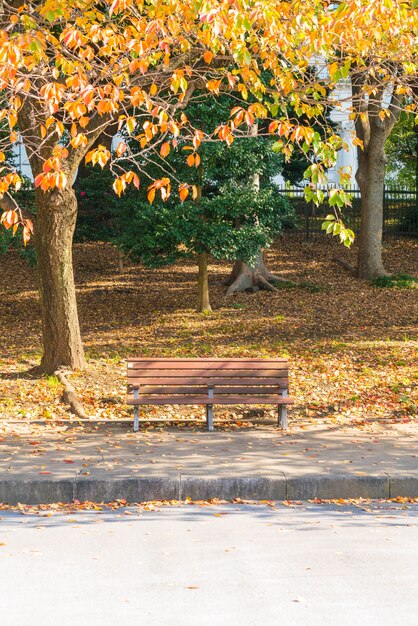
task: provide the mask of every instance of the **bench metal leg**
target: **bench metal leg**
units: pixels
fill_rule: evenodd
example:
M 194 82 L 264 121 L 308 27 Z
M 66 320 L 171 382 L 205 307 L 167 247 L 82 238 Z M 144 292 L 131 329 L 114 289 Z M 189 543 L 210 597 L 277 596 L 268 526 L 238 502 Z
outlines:
M 279 405 L 278 408 L 278 427 L 284 430 L 287 430 L 287 405 Z
M 135 406 L 134 409 L 134 432 L 137 432 L 139 429 L 139 410 L 138 406 Z
M 137 432 L 139 428 L 139 409 L 138 405 L 134 405 L 134 432 Z M 139 399 L 139 388 L 137 385 L 133 390 L 134 399 L 137 400 Z
M 278 427 L 284 430 L 288 429 L 287 428 L 287 405 L 285 404 L 281 404 L 283 405 L 278 405 Z M 282 391 L 282 396 L 283 398 L 287 398 L 288 394 L 288 392 L 287 388 L 283 388 Z
M 207 429 L 212 432 L 214 430 L 213 417 L 213 405 L 208 405 L 207 404 L 206 409 L 206 410 Z

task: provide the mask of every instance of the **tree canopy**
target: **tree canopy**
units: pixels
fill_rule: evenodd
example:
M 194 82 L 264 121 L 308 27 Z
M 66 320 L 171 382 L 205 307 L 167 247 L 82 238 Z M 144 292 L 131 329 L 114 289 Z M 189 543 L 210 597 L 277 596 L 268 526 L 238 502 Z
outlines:
M 325 4 L 316 0 L 281 2 L 266 0 L 197 0 L 192 2 L 177 0 L 105 0 L 98 3 L 87 0 L 26 2 L 16 0 L 2 4 L 0 39 L 0 80 L 5 99 L 0 116 L 8 120 L 10 134 L 4 146 L 18 142 L 18 132 L 23 136 L 37 185 L 45 191 L 71 184 L 80 160 L 87 154 L 87 160 L 104 165 L 112 158 L 108 150 L 100 147 L 89 153 L 90 146 L 112 120 L 132 135 L 143 115 L 148 119 L 135 136 L 142 159 L 159 154 L 166 157 L 179 135 L 188 136 L 195 151 L 206 137 L 180 111 L 198 88 L 214 94 L 233 88 L 244 100 L 232 109 L 232 116 L 213 131 L 214 136 L 229 143 L 257 118 L 265 118 L 271 110 L 283 118 L 269 129 L 280 138 L 276 147 L 288 155 L 296 142 L 304 151 L 314 145 L 313 163 L 309 173 L 314 184 L 323 177 L 324 167 L 330 164 L 340 143 L 332 133 L 326 142 L 319 141 L 312 128 L 313 119 L 323 114 L 330 101 L 326 90 L 351 75 L 356 87 L 353 115 L 363 130 L 357 141 L 363 144 L 367 141 L 367 113 L 373 113 L 386 125 L 393 111 L 411 91 L 411 82 L 416 79 L 417 1 L 359 0 Z M 118 160 L 133 156 L 123 143 L 111 168 L 117 178 L 114 189 L 120 194 L 130 182 L 139 187 L 140 179 L 133 169 L 124 170 Z M 17 172 L 2 171 L 1 193 L 20 183 Z M 169 195 L 172 186 L 164 177 L 150 191 Z M 328 71 L 312 75 L 308 68 L 314 57 Z M 2 217 L 6 226 L 19 221 L 19 213 Z M 393 97 L 388 105 L 380 101 L 380 93 L 388 89 Z M 267 89 L 260 77 L 263 70 L 272 73 Z M 257 100 L 246 107 L 245 103 L 249 93 Z M 289 116 L 289 103 L 296 115 Z

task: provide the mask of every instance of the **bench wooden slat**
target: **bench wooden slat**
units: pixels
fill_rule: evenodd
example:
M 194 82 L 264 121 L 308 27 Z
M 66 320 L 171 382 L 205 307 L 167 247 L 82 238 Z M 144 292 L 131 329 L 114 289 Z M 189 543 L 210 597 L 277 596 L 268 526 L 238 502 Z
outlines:
M 137 370 L 129 370 L 130 374 L 129 379 L 133 376 L 133 371 L 136 378 L 146 378 L 150 377 L 155 378 L 159 376 L 166 378 L 170 377 L 175 378 L 182 378 L 195 376 L 201 378 L 212 378 L 212 376 L 235 379 L 241 377 L 257 377 L 257 378 L 278 376 L 282 377 L 286 377 L 288 369 L 277 370 L 273 369 L 253 370 L 243 370 L 239 369 L 231 370 L 216 370 L 216 371 L 204 369 L 194 370 L 153 370 L 139 369 Z
M 240 378 L 238 383 L 236 383 L 237 380 L 235 376 L 220 378 L 198 378 L 160 378 L 156 377 L 148 378 L 133 377 L 128 379 L 128 385 L 131 387 L 135 385 L 203 385 L 207 387 L 209 383 L 215 386 L 220 385 L 228 385 L 233 386 L 235 383 L 241 385 L 257 385 L 259 380 L 261 385 L 274 385 L 287 386 L 289 382 L 287 378 L 278 377 L 276 378 L 260 378 L 256 380 L 253 378 Z
M 282 362 L 287 363 L 287 358 L 273 358 L 269 359 L 261 358 L 239 358 L 241 357 L 230 358 L 202 357 L 204 358 L 157 358 L 153 359 L 145 358 L 131 358 L 127 359 L 128 365 L 132 363 L 172 363 L 177 365 L 180 363 L 212 363 L 233 363 L 235 362 L 240 364 L 249 362 L 262 363 L 271 362 L 278 363 Z
M 201 395 L 191 396 L 193 395 L 181 396 L 170 395 L 164 396 L 144 396 L 140 395 L 136 401 L 131 395 L 127 399 L 127 405 L 134 405 L 142 404 L 147 405 L 169 405 L 192 404 L 228 404 L 232 405 L 249 404 L 292 404 L 293 400 L 289 398 L 284 398 L 280 395 L 268 395 L 264 396 L 260 395 L 254 396 L 237 395 L 221 396 L 215 397 L 211 399 L 206 395 Z
M 202 387 L 196 386 L 192 387 L 162 386 L 158 386 L 140 385 L 139 390 L 141 396 L 158 394 L 169 395 L 183 394 L 186 395 L 190 394 L 194 395 L 205 394 L 207 395 L 208 391 L 208 387 Z M 248 395 L 263 394 L 271 394 L 276 395 L 281 392 L 279 390 L 279 385 L 271 387 L 261 386 L 252 386 L 240 387 L 236 386 L 232 387 L 214 386 L 214 394 L 215 398 L 219 395 L 244 394 Z
M 170 395 L 181 394 L 194 394 L 192 395 L 206 394 L 207 396 L 208 386 L 193 386 L 189 387 L 173 385 L 155 386 L 150 385 L 146 384 L 139 384 L 139 390 L 141 395 L 156 394 Z
M 175 377 L 166 378 L 168 377 L 161 378 L 154 375 L 149 378 L 133 376 L 128 378 L 128 386 L 131 387 L 135 385 L 162 385 L 166 386 L 173 385 L 177 386 L 182 385 L 204 385 L 206 389 L 209 382 L 214 386 L 225 385 L 233 385 L 237 377 L 227 377 L 223 378 L 209 377 L 204 378 L 202 377 L 183 377 L 179 378 Z M 288 386 L 288 378 L 280 376 L 276 377 L 259 378 L 259 379 L 240 377 L 238 385 L 273 385 Z
M 203 370 L 261 370 L 270 369 L 274 370 L 283 369 L 287 369 L 287 365 L 285 361 L 262 360 L 258 361 L 252 361 L 241 363 L 238 361 L 207 361 L 203 359 L 192 362 L 183 362 L 177 363 L 174 361 L 140 361 L 133 363 L 128 367 L 128 371 L 141 369 L 152 370 Z

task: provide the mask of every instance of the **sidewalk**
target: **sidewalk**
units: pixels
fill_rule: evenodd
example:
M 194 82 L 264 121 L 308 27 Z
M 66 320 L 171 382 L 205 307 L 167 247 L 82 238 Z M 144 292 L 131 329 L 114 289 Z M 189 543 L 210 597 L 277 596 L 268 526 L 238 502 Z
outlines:
M 338 425 L 291 425 L 286 434 L 271 426 L 262 426 L 209 433 L 198 428 L 183 427 L 157 428 L 132 432 L 130 423 L 119 424 L 38 426 L 10 423 L 0 431 L 0 502 L 11 504 L 22 503 L 30 504 L 79 501 L 110 501 L 123 498 L 129 502 L 191 498 L 195 500 L 217 498 L 229 500 L 235 498 L 293 500 L 317 498 L 387 498 L 399 496 L 418 497 L 418 425 L 414 423 L 364 429 Z

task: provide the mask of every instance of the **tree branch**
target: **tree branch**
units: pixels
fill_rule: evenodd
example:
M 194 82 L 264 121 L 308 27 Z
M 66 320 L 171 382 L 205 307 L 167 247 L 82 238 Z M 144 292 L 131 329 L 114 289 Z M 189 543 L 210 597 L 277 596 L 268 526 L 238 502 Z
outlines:
M 70 384 L 65 375 L 63 370 L 59 369 L 54 372 L 54 375 L 57 377 L 64 387 L 63 396 L 64 401 L 69 404 L 73 413 L 78 417 L 83 419 L 87 419 L 88 417 L 85 412 L 84 408 L 82 404 L 76 395 L 74 387 Z

